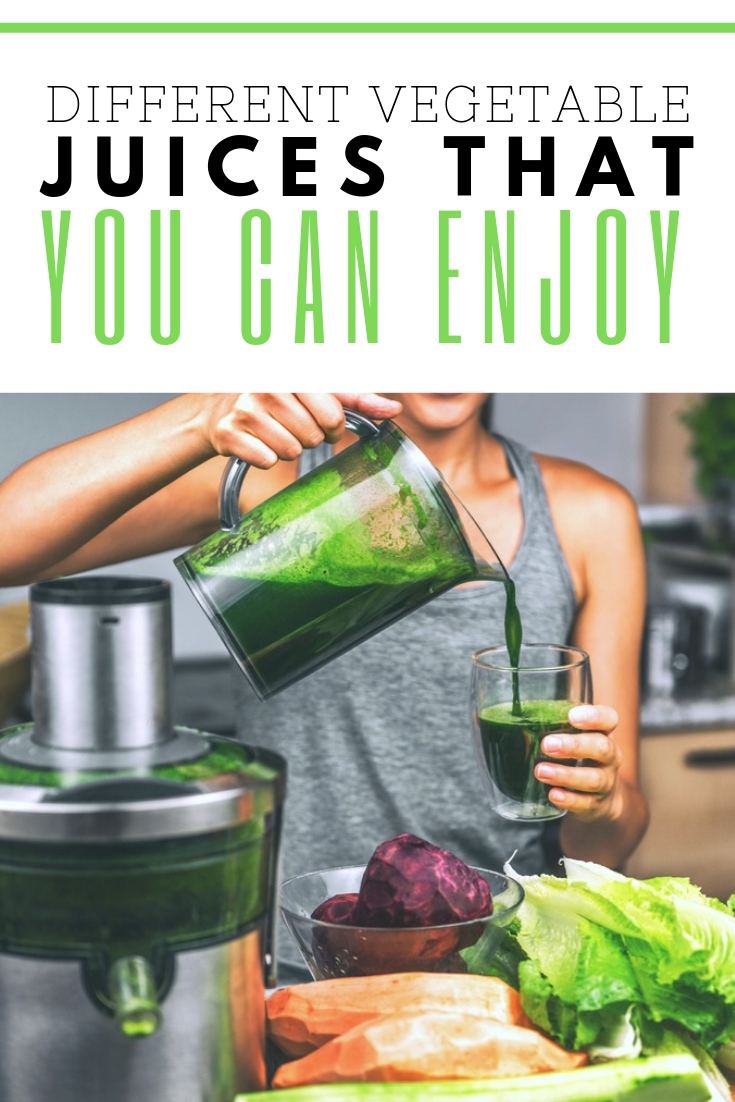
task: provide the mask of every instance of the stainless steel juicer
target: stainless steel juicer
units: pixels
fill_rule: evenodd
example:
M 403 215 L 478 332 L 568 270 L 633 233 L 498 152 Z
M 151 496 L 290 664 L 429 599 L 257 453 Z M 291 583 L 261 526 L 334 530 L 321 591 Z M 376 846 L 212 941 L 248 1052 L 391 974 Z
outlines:
M 0 733 L 0 1100 L 10 1102 L 230 1102 L 239 1091 L 264 1089 L 264 987 L 274 979 L 272 937 L 285 764 L 279 756 L 221 737 L 174 726 L 171 717 L 171 624 L 169 584 L 151 579 L 93 576 L 39 583 L 31 588 L 33 724 Z

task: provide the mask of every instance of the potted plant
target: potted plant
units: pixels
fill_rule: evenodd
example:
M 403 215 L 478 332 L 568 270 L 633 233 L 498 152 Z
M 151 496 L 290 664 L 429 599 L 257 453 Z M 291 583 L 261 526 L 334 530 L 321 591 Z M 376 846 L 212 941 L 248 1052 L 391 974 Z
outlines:
M 680 414 L 680 418 L 691 434 L 689 452 L 696 464 L 696 483 L 701 494 L 709 504 L 711 536 L 720 544 L 726 543 L 730 549 L 735 543 L 735 393 L 706 394 L 693 403 Z

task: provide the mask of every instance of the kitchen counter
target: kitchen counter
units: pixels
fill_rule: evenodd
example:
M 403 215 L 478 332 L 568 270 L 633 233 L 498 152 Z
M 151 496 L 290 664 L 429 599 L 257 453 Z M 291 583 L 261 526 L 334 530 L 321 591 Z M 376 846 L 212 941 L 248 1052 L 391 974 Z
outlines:
M 667 697 L 650 697 L 641 703 L 641 730 L 642 736 L 691 730 L 735 728 L 735 684 L 725 678 L 713 681 L 695 692 Z
M 215 734 L 234 737 L 236 733 L 236 717 L 234 681 L 237 674 L 234 662 L 227 658 L 179 660 L 174 665 L 173 697 L 174 701 L 174 718 L 176 723 Z

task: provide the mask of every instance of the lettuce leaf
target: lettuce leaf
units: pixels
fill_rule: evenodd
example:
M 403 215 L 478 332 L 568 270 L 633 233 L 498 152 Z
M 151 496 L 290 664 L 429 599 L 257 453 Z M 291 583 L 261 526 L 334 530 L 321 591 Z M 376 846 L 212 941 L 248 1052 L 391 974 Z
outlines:
M 640 882 L 595 864 L 566 859 L 567 879 L 550 876 L 517 876 L 509 864 L 505 870 L 521 882 L 527 894 L 519 912 L 515 940 L 527 958 L 518 967 L 519 988 L 525 1013 L 566 1047 L 588 1047 L 619 1031 L 632 1008 L 638 1008 L 642 1021 L 675 1023 L 689 1031 L 710 1052 L 731 1038 L 735 1029 L 735 918 L 729 906 L 708 898 L 687 880 L 673 877 Z

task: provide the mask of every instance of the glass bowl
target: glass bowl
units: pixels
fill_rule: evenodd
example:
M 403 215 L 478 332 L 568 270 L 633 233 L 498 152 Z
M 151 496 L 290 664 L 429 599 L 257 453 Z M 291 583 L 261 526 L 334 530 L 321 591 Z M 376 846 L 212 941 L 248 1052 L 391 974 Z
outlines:
M 487 917 L 449 925 L 393 928 L 351 926 L 316 920 L 310 916 L 317 906 L 336 894 L 359 892 L 365 865 L 332 868 L 299 875 L 283 882 L 280 893 L 280 909 L 287 927 L 315 980 L 415 971 L 484 973 L 525 896 L 519 882 L 498 872 L 478 868 L 474 870 L 489 884 L 493 902 L 493 913 Z

